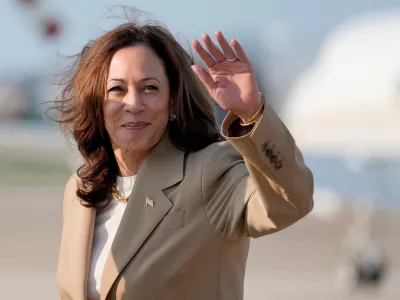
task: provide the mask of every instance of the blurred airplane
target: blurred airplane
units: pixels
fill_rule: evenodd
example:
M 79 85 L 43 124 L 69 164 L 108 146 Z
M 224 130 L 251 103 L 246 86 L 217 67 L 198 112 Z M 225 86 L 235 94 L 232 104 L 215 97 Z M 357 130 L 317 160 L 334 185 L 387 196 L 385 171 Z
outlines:
M 382 278 L 386 269 L 384 254 L 375 241 L 372 232 L 374 225 L 372 219 L 376 207 L 399 205 L 400 189 L 398 182 L 400 174 L 400 43 L 397 37 L 400 36 L 400 10 L 387 13 L 375 14 L 354 19 L 338 27 L 326 40 L 313 66 L 300 76 L 292 89 L 281 113 L 285 121 L 304 153 L 309 165 L 314 173 L 316 185 L 314 216 L 325 217 L 340 213 L 338 206 L 353 205 L 354 223 L 349 229 L 343 242 L 347 253 L 345 261 L 339 270 L 337 284 L 343 288 L 353 288 L 358 283 L 378 283 Z M 327 190 L 336 197 L 327 197 Z
M 400 33 L 400 10 L 384 14 L 373 15 L 356 19 L 343 24 L 328 37 L 313 66 L 302 74 L 295 83 L 282 110 L 281 115 L 303 150 L 316 175 L 317 185 L 324 186 L 328 185 L 348 197 L 373 196 L 378 204 L 395 203 L 400 197 L 400 188 L 394 179 L 400 176 L 400 81 L 400 44 L 396 38 Z

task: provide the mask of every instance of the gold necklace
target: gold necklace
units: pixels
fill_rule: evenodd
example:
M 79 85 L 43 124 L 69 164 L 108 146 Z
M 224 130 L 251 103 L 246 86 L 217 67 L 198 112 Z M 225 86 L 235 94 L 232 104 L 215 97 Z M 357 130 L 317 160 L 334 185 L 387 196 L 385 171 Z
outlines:
M 113 184 L 112 189 L 112 194 L 114 198 L 114 199 L 118 200 L 118 201 L 123 203 L 127 203 L 130 197 L 130 195 L 126 197 L 123 197 L 119 192 L 115 184 Z

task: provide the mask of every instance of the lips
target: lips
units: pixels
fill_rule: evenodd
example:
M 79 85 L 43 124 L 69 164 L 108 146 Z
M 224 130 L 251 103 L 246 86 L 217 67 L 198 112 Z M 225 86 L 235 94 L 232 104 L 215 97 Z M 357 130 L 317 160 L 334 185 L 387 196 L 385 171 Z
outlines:
M 129 130 L 139 130 L 144 128 L 149 125 L 149 123 L 138 121 L 140 122 L 129 122 L 125 123 L 120 127 L 122 127 Z

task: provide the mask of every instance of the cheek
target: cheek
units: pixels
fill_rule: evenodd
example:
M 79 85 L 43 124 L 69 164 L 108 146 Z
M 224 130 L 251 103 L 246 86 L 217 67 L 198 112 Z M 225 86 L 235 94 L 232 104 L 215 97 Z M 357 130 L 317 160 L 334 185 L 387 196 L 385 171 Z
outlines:
M 157 118 L 164 119 L 166 115 L 167 117 L 169 114 L 169 100 L 167 99 L 162 99 L 162 101 L 159 97 L 158 99 L 153 99 L 147 103 L 147 107 L 156 117 Z
M 158 129 L 161 130 L 167 126 L 169 117 L 169 109 L 168 105 L 161 105 L 157 110 L 153 110 L 154 112 L 154 121 L 153 121 Z
M 110 126 L 116 119 L 120 110 L 121 110 L 122 104 L 116 101 L 109 100 L 105 100 L 107 101 L 104 101 L 103 108 L 104 119 L 106 124 L 106 126 Z

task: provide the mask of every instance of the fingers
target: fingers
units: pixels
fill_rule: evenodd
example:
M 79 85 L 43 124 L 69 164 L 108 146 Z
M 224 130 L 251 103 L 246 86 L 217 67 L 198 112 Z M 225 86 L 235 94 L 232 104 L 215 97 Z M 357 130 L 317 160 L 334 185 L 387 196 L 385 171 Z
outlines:
M 198 75 L 200 79 L 209 91 L 211 94 L 214 88 L 214 82 L 210 74 L 203 68 L 197 65 L 192 65 L 192 68 L 194 72 Z
M 235 50 L 237 54 L 238 59 L 241 61 L 245 62 L 249 62 L 249 60 L 244 50 L 238 41 L 233 39 L 232 42 L 233 47 Z
M 232 59 L 233 58 L 237 55 L 236 54 L 223 35 L 220 31 L 216 31 L 215 34 L 216 37 L 224 53 L 224 58 Z
M 192 43 L 192 45 L 195 50 L 203 62 L 208 68 L 212 68 L 215 64 L 215 60 L 214 59 L 210 54 L 209 52 L 205 50 L 201 44 L 197 40 L 193 40 Z
M 220 49 L 218 48 L 207 34 L 203 34 L 202 37 L 202 39 L 207 49 L 214 58 L 216 62 L 220 62 L 224 60 L 225 60 L 225 58 Z
M 215 31 L 215 35 L 218 42 L 220 46 L 220 48 L 216 46 L 209 36 L 210 35 L 204 34 L 202 36 L 202 40 L 206 48 L 203 47 L 199 41 L 195 40 L 194 39 L 192 43 L 193 47 L 198 54 L 201 59 L 204 63 L 209 69 L 215 66 L 216 63 L 222 62 L 228 59 L 230 61 L 235 58 L 243 62 L 250 62 L 244 50 L 238 41 L 234 39 L 231 40 L 231 44 L 229 44 L 223 34 L 219 31 Z

